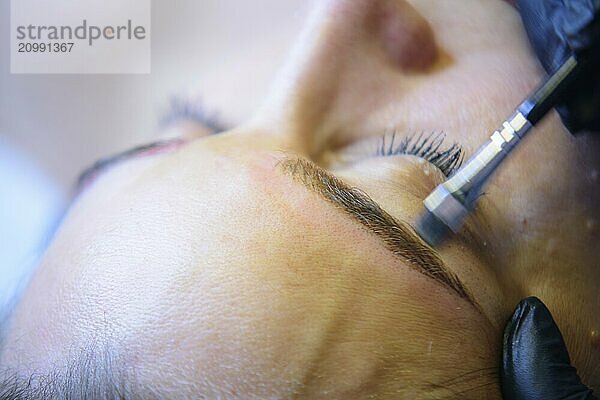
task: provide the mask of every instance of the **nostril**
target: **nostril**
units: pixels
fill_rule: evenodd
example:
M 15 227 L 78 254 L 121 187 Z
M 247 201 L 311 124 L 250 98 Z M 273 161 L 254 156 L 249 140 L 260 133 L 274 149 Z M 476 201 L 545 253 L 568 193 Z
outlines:
M 378 32 L 385 52 L 391 62 L 403 70 L 415 72 L 428 70 L 437 61 L 439 53 L 433 32 L 429 24 L 412 6 L 405 2 L 391 1 L 386 1 L 381 4 L 378 19 Z

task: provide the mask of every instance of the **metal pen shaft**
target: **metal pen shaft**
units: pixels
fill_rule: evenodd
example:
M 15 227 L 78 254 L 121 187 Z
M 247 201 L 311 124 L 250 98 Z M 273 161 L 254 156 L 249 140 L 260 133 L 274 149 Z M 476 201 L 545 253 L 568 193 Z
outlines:
M 445 236 L 444 229 L 448 228 L 455 233 L 459 231 L 467 215 L 473 208 L 481 192 L 483 186 L 505 158 L 525 136 L 528 131 L 551 109 L 559 102 L 561 97 L 575 78 L 579 69 L 579 64 L 575 58 L 571 57 L 526 100 L 520 105 L 512 116 L 505 121 L 461 168 L 447 180 L 441 184 L 423 201 L 428 214 L 417 223 L 417 229 L 433 246 Z M 445 228 L 438 225 L 445 224 Z
M 494 132 L 490 138 L 454 175 L 435 189 L 424 201 L 425 207 L 436 214 L 453 232 L 458 232 L 465 217 L 471 209 L 480 193 L 482 187 L 502 161 L 525 135 L 532 126 L 522 113 L 517 112 L 503 124 L 501 129 Z

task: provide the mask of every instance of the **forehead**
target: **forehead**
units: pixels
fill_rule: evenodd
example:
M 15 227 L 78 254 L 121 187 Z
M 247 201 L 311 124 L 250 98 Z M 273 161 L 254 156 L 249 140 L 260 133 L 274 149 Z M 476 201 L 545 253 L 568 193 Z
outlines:
M 198 147 L 191 153 L 184 151 L 146 172 L 144 177 L 108 202 L 99 200 L 103 184 L 96 186 L 74 207 L 43 262 L 15 315 L 15 322 L 8 349 L 36 363 L 59 363 L 70 356 L 63 351 L 85 346 L 88 340 L 108 335 L 133 360 L 146 371 L 148 382 L 166 379 L 153 366 L 160 364 L 177 371 L 183 368 L 187 378 L 224 385 L 237 380 L 239 371 L 257 370 L 257 379 L 267 382 L 285 382 L 284 376 L 272 376 L 293 347 L 298 352 L 291 368 L 298 375 L 325 341 L 338 350 L 323 356 L 332 362 L 343 353 L 376 366 L 376 353 L 398 367 L 402 357 L 410 359 L 413 368 L 406 379 L 417 380 L 417 370 L 431 370 L 430 378 L 441 379 L 446 366 L 456 357 L 457 341 L 468 332 L 478 332 L 487 324 L 448 291 L 394 260 L 376 239 L 366 234 L 311 194 L 282 175 L 275 174 L 270 161 L 257 163 L 222 160 L 207 153 L 198 158 Z M 493 362 L 490 343 L 481 342 L 477 333 L 463 350 L 475 354 L 474 365 L 483 358 Z M 181 171 L 206 171 L 209 165 L 220 165 L 209 173 Z M 424 358 L 429 341 L 436 349 Z M 237 365 L 233 371 L 222 366 Z M 343 343 L 363 343 L 356 347 Z

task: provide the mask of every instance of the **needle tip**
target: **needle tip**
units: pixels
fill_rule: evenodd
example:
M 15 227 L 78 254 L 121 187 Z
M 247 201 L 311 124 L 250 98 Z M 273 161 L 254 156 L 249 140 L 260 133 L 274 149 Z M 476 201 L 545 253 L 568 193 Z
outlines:
M 425 211 L 417 220 L 415 227 L 417 232 L 423 240 L 427 242 L 430 246 L 435 247 L 442 243 L 446 238 L 452 234 L 452 232 L 446 224 L 429 210 L 425 209 Z

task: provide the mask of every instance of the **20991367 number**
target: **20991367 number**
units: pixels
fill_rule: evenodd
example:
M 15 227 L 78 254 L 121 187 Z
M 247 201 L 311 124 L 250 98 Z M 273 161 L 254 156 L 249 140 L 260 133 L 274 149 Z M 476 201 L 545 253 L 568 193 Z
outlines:
M 32 53 L 45 52 L 64 53 L 71 52 L 74 45 L 74 42 L 64 43 L 52 43 L 22 42 L 18 44 L 18 53 Z

